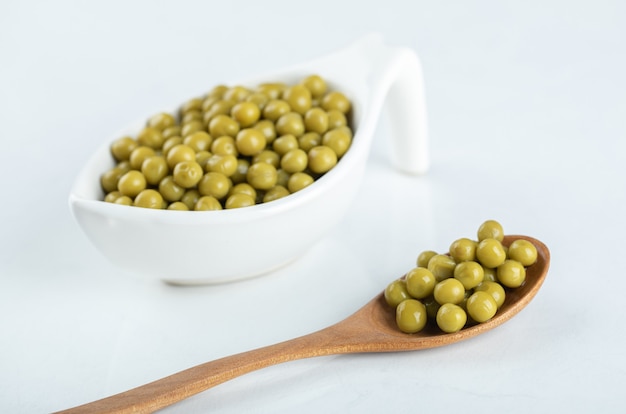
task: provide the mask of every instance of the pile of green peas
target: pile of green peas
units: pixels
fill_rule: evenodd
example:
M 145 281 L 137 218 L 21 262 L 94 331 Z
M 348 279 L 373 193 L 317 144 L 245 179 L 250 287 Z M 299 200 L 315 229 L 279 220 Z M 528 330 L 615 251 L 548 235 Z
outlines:
M 407 333 L 415 333 L 421 331 L 429 322 L 437 325 L 440 330 L 446 333 L 458 332 L 466 326 L 485 322 L 493 318 L 504 302 L 507 290 L 522 286 L 526 277 L 526 268 L 537 261 L 537 251 L 535 246 L 527 240 L 519 239 L 512 242 L 508 248 L 502 244 L 504 233 L 502 225 L 494 220 L 487 220 L 478 228 L 476 240 L 461 238 L 454 241 L 445 255 L 430 250 L 421 252 L 417 259 L 417 266 L 411 270 L 402 278 L 391 282 L 384 291 L 384 296 L 388 305 L 395 309 L 397 326 L 400 330 Z
M 202 97 L 192 98 L 181 106 L 177 114 L 159 113 L 149 118 L 145 126 L 135 137 L 125 136 L 114 141 L 109 149 L 117 165 L 100 175 L 100 183 L 104 193 L 104 201 L 118 204 L 158 209 L 203 211 L 245 207 L 276 200 L 305 188 L 334 167 L 350 147 L 353 135 L 349 121 L 351 102 L 342 92 L 330 90 L 324 78 L 315 74 L 306 77 L 297 84 L 263 83 L 254 88 L 219 85 Z

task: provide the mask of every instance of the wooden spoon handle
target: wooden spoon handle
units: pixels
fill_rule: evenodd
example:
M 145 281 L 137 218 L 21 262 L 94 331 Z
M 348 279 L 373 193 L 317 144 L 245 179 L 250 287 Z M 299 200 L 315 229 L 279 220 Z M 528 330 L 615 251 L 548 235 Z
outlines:
M 151 413 L 234 378 L 259 369 L 284 362 L 311 357 L 337 354 L 352 351 L 341 344 L 339 332 L 336 325 L 314 333 L 273 345 L 222 358 L 193 367 L 169 376 L 127 391 L 86 404 L 58 412 L 57 414 L 100 413 Z

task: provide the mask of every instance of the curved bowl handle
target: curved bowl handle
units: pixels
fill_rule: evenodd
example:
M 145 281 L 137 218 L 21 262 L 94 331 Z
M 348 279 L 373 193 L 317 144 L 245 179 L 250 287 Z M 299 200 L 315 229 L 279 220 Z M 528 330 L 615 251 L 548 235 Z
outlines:
M 423 174 L 429 169 L 429 162 L 427 117 L 421 64 L 417 56 L 412 50 L 403 48 L 397 51 L 397 60 L 393 75 L 394 79 L 388 90 L 386 104 L 391 123 L 393 144 L 392 149 L 393 160 L 396 167 L 403 171 L 413 174 Z
M 370 101 L 372 105 L 370 114 L 379 114 L 383 106 L 389 115 L 392 139 L 392 159 L 394 164 L 399 170 L 412 174 L 424 174 L 429 168 L 428 130 L 423 75 L 420 60 L 412 49 L 405 47 L 394 47 L 385 45 L 379 35 L 374 34 L 365 38 L 358 42 L 359 48 L 372 65 L 373 70 L 370 74 L 369 79 L 371 90 Z

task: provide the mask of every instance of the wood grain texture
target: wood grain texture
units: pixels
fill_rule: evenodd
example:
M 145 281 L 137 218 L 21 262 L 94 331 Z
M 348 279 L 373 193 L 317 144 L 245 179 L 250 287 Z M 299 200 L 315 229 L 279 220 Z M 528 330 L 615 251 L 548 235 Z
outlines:
M 59 412 L 67 414 L 90 413 L 150 413 L 239 376 L 268 366 L 299 359 L 336 354 L 376 352 L 391 352 L 426 349 L 446 345 L 470 338 L 494 328 L 509 320 L 528 304 L 537 293 L 547 274 L 550 261 L 550 251 L 541 241 L 525 236 L 511 235 L 505 237 L 504 244 L 508 246 L 515 239 L 526 239 L 536 246 L 538 253 L 537 262 L 528 268 L 525 283 L 519 288 L 507 291 L 506 300 L 494 318 L 485 323 L 472 326 L 451 334 L 442 333 L 432 326 L 416 334 L 406 334 L 399 331 L 395 322 L 395 312 L 386 304 L 382 292 L 350 317 L 334 325 L 311 334 L 273 345 L 230 356 L 196 366 L 142 386 L 90 403 Z

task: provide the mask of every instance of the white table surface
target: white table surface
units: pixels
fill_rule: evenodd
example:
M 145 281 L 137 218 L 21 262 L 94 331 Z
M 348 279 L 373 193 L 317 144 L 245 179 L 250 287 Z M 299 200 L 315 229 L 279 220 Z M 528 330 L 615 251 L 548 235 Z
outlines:
M 104 397 L 213 359 L 309 333 L 345 318 L 411 267 L 421 249 L 445 250 L 457 237 L 472 237 L 483 219 L 501 220 L 507 232 L 527 234 L 543 240 L 552 250 L 552 266 L 545 284 L 530 306 L 497 330 L 458 344 L 420 352 L 324 357 L 287 363 L 235 379 L 164 410 L 168 413 L 404 412 L 408 407 L 419 412 L 531 412 L 621 412 L 626 403 L 623 387 L 626 376 L 624 297 L 626 278 L 623 274 L 626 190 L 626 4 L 620 1 L 438 2 L 413 1 L 343 2 L 322 0 L 311 3 L 269 0 L 261 2 L 123 1 L 89 2 L 7 1 L 0 9 L 0 413 L 47 413 Z M 146 281 L 113 266 L 90 244 L 69 213 L 67 197 L 74 178 L 86 159 L 110 133 L 136 119 L 205 91 L 207 87 L 304 61 L 343 46 L 371 31 L 380 31 L 390 43 L 414 47 L 423 61 L 428 106 L 432 169 L 423 177 L 406 176 L 391 168 L 388 155 L 388 123 L 381 117 L 364 181 L 348 216 L 331 234 L 293 264 L 265 277 L 227 285 L 184 288 Z

